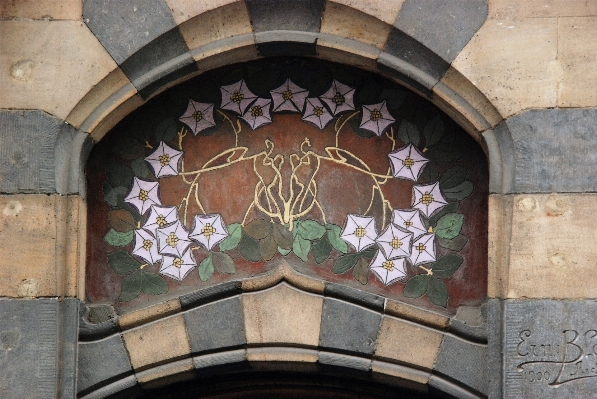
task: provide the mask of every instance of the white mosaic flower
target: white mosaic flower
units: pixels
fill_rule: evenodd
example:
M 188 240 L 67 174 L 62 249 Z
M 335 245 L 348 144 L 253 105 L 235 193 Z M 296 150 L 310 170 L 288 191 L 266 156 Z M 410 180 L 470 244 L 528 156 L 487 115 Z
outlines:
M 359 252 L 375 244 L 375 239 L 377 238 L 376 223 L 374 217 L 361 216 L 350 214 L 348 216 L 340 237 L 346 242 L 351 245 Z
M 413 233 L 415 239 L 419 237 L 423 234 L 427 233 L 427 230 L 423 221 L 420 211 L 417 209 L 408 209 L 404 210 L 393 210 L 392 223 L 409 231 Z
M 190 100 L 186 112 L 178 119 L 189 127 L 195 136 L 200 132 L 208 128 L 216 125 L 214 118 L 214 104 L 208 103 L 201 103 Z
M 413 237 L 413 233 L 395 225 L 396 224 L 390 223 L 384 231 L 377 237 L 376 242 L 385 255 L 386 259 L 392 259 L 408 257 L 411 255 L 411 248 Z
M 143 229 L 135 230 L 134 239 L 134 246 L 132 254 L 142 259 L 150 264 L 154 264 L 162 260 L 162 256 L 158 252 L 158 246 L 157 241 L 153 235 L 149 232 Z
M 161 205 L 161 202 L 159 198 L 159 183 L 155 182 L 145 181 L 134 177 L 133 185 L 130 192 L 124 200 L 138 210 L 142 216 L 152 205 Z
M 143 226 L 143 228 L 157 235 L 157 229 L 162 228 L 178 220 L 178 211 L 177 207 L 173 206 L 166 206 L 152 205 L 149 212 L 148 216 Z
M 221 108 L 233 111 L 241 115 L 244 114 L 247 108 L 257 97 L 257 96 L 248 89 L 243 79 L 230 85 L 220 87 L 222 98 L 222 103 Z
M 423 169 L 429 161 L 427 158 L 425 158 L 418 148 L 411 144 L 407 145 L 389 153 L 388 155 L 390 162 L 392 173 L 394 177 L 408 180 L 417 181 Z
M 165 227 L 157 229 L 157 233 L 159 252 L 160 254 L 164 255 L 181 257 L 191 244 L 188 233 L 184 226 L 177 220 L 174 224 Z
M 412 249 L 412 253 L 410 258 L 412 263 L 414 266 L 427 263 L 434 262 L 436 259 L 435 234 L 431 233 L 423 235 L 414 241 Z
M 322 129 L 334 118 L 324 106 L 319 99 L 315 98 L 307 98 L 305 104 L 305 108 L 302 119 L 313 124 L 319 128 Z
M 152 168 L 156 177 L 158 178 L 178 175 L 179 166 L 182 158 L 183 152 L 170 147 L 162 141 L 154 152 L 144 159 L 148 162 Z
M 248 123 L 253 130 L 259 127 L 272 122 L 270 112 L 270 108 L 271 100 L 259 98 L 253 103 L 241 117 L 244 120 Z
M 380 103 L 372 105 L 363 105 L 361 123 L 359 127 L 368 130 L 374 133 L 378 136 L 382 135 L 387 127 L 391 125 L 396 120 L 391 115 L 387 109 L 386 102 L 384 101 Z
M 288 111 L 301 113 L 304 107 L 305 101 L 308 96 L 308 91 L 297 86 L 288 78 L 286 82 L 276 89 L 269 91 L 273 100 L 273 112 Z
M 187 250 L 181 257 L 175 256 L 174 257 L 168 256 L 163 256 L 163 262 L 160 268 L 159 273 L 172 278 L 181 282 L 197 264 L 195 260 L 191 250 Z
M 413 208 L 419 209 L 426 218 L 429 218 L 433 213 L 447 205 L 447 201 L 443 196 L 439 187 L 439 182 L 438 182 L 427 185 L 417 185 L 413 186 Z
M 353 98 L 355 89 L 341 83 L 334 79 L 329 90 L 321 96 L 319 97 L 330 109 L 334 116 L 341 112 L 355 109 Z
M 371 270 L 386 286 L 398 281 L 401 281 L 405 279 L 407 275 L 405 258 L 391 259 L 391 260 L 385 257 L 382 251 L 378 251 L 376 256 L 370 265 Z
M 229 234 L 220 214 L 208 214 L 206 215 L 195 215 L 189 236 L 189 237 L 202 245 L 207 249 L 210 250 L 217 244 L 226 238 Z

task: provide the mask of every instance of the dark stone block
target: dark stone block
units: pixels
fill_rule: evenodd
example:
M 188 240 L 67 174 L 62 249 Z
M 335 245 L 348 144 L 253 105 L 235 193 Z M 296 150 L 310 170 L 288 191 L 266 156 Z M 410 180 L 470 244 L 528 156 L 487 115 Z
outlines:
M 83 5 L 83 20 L 116 62 L 120 64 L 140 49 L 158 37 L 176 26 L 166 2 L 162 0 L 84 0 Z
M 393 28 L 385 45 L 384 52 L 396 58 L 405 64 L 402 68 L 401 72 L 412 78 L 429 89 L 440 80 L 448 68 L 450 64 L 443 59 L 423 44 L 398 29 Z
M 197 370 L 197 375 L 202 378 L 212 376 L 250 370 L 250 365 L 246 358 L 246 349 L 239 349 L 225 352 L 221 352 L 199 356 L 193 358 L 194 365 Z
M 502 354 L 503 342 L 503 301 L 498 299 L 490 299 L 488 303 L 488 361 L 487 374 L 488 396 L 491 398 L 502 398 L 503 358 Z
M 0 313 L 2 317 L 0 321 L 0 397 L 4 399 L 20 399 L 24 398 L 51 399 L 58 397 L 74 397 L 77 351 L 76 346 L 78 311 L 78 305 L 75 299 L 60 301 L 53 299 L 30 300 L 16 299 L 0 299 Z
M 183 311 L 202 305 L 232 296 L 240 294 L 242 291 L 242 284 L 238 281 L 231 281 L 208 287 L 185 295 L 184 295 L 179 298 L 181 305 Z
M 327 282 L 325 286 L 324 294 L 327 296 L 348 301 L 380 312 L 384 310 L 385 299 L 383 297 L 360 290 L 349 287 L 345 285 Z
M 501 147 L 513 146 L 513 172 L 512 183 L 509 192 L 516 193 L 527 192 L 576 192 L 597 191 L 597 181 L 594 177 L 597 173 L 597 126 L 594 122 L 597 118 L 597 109 L 547 109 L 526 111 L 509 119 L 497 127 L 494 132 Z M 508 176 L 504 176 L 505 182 Z
M 120 67 L 137 89 L 146 95 L 148 94 L 146 88 L 151 85 L 155 86 L 155 82 L 172 75 L 176 77 L 178 70 L 185 70 L 194 66 L 193 72 L 197 70 L 195 63 L 184 40 L 181 35 L 177 27 L 166 32 L 152 41 L 148 43 L 120 64 Z
M 444 399 L 482 399 L 487 397 L 484 395 L 474 393 L 454 383 L 440 377 L 432 375 L 429 380 L 429 392 L 433 398 Z
M 127 376 L 132 374 L 132 368 L 125 348 L 121 336 L 118 334 L 101 340 L 89 342 L 83 342 L 79 343 L 78 369 L 78 389 L 81 394 L 85 394 L 92 391 L 120 380 Z
M 135 376 L 131 375 L 100 388 L 84 396 L 79 396 L 80 399 L 131 399 L 140 397 L 144 392 L 137 383 Z
M 196 63 L 191 60 L 191 63 L 187 63 L 190 57 L 185 54 L 184 56 L 180 58 L 182 62 L 181 64 L 176 63 L 173 65 L 168 65 L 168 67 L 152 76 L 142 82 L 137 82 L 140 87 L 138 87 L 140 95 L 145 99 L 146 99 L 161 89 L 169 84 L 194 73 L 198 71 L 198 67 Z
M 449 335 L 445 335 L 443 340 L 440 349 L 434 368 L 435 371 L 468 387 L 475 391 L 483 394 L 487 394 L 487 375 L 486 377 L 487 346 L 467 341 Z
M 189 337 L 192 353 L 199 353 L 224 348 L 237 347 L 245 344 L 246 340 L 244 330 L 244 323 L 242 306 L 240 296 L 222 300 L 193 309 L 184 313 L 185 320 Z
M 381 314 L 343 301 L 329 298 L 325 298 L 324 302 L 323 309 L 320 333 L 320 346 L 350 352 L 362 353 L 369 355 L 373 354 L 378 333 L 381 321 Z
M 245 0 L 252 24 L 255 32 L 259 32 L 277 30 L 287 30 L 302 31 L 319 32 L 324 8 L 325 6 L 325 0 Z
M 452 62 L 486 20 L 488 12 L 487 0 L 426 0 L 422 2 L 418 0 L 406 0 L 402 6 L 394 26 L 423 44 L 450 64 Z
M 463 322 L 455 319 L 451 319 L 449 328 L 452 333 L 458 336 L 463 338 L 477 343 L 486 344 L 488 336 L 487 325 L 488 324 L 484 323 L 480 326 L 470 326 Z
M 299 42 L 274 41 L 272 42 L 256 43 L 258 54 L 264 57 L 285 56 L 316 56 L 316 45 L 315 41 L 311 43 Z
M 426 82 L 430 79 L 428 75 L 422 76 L 419 71 L 413 70 L 415 68 L 405 69 L 405 63 L 399 59 L 386 53 L 381 53 L 377 61 L 377 68 L 381 73 L 383 75 L 406 86 L 422 96 L 431 99 L 432 97 L 432 93 L 431 88 L 437 83 L 437 79 L 433 79 L 432 83 Z
M 597 389 L 597 370 L 595 352 L 597 348 L 597 302 L 592 300 L 504 300 L 504 335 L 502 348 L 504 356 L 504 373 L 503 398 L 593 398 Z
M 87 341 L 101 339 L 117 332 L 119 330 L 113 315 L 113 308 L 108 305 L 99 305 L 87 307 L 88 306 L 82 303 L 80 308 L 79 331 L 79 339 L 82 341 Z

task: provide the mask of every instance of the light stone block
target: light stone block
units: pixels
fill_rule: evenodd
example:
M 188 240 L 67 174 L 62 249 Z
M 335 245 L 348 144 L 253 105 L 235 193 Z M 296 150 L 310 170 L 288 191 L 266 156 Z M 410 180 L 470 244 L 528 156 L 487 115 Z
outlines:
M 82 16 L 82 0 L 38 0 L 34 1 L 28 0 L 8 0 L 0 2 L 0 18 L 6 19 L 15 18 L 22 18 L 38 20 L 81 20 Z
M 518 0 L 489 0 L 489 18 L 500 19 L 513 19 L 532 18 L 555 17 L 578 16 L 597 16 L 597 3 L 593 0 L 526 0 L 522 1 Z
M 177 298 L 142 309 L 129 313 L 123 315 L 118 318 L 118 324 L 121 330 L 126 330 L 173 314 L 181 312 L 181 303 Z
M 80 21 L 52 21 L 2 20 L 0 24 L 0 35 L 2 42 L 0 49 L 0 90 L 3 94 L 0 98 L 0 108 L 41 109 L 64 120 L 72 109 L 87 92 L 110 72 L 116 68 L 116 64 L 89 29 Z
M 360 0 L 335 0 L 336 3 L 342 4 L 373 16 L 388 24 L 393 24 L 396 19 L 401 8 L 405 0 L 370 0 L 366 1 Z
M 165 0 L 170 9 L 175 22 L 179 25 L 188 20 L 212 10 L 234 3 L 242 4 L 241 0 L 203 0 L 199 1 L 193 0 Z

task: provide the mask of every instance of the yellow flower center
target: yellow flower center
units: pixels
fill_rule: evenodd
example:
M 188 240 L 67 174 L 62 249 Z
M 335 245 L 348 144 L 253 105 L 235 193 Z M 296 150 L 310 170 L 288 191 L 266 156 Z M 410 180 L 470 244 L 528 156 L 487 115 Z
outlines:
M 394 237 L 393 238 L 390 243 L 390 245 L 393 249 L 397 249 L 401 247 L 402 245 L 402 243 L 398 238 Z
M 418 253 L 422 253 L 426 248 L 426 246 L 424 244 L 420 243 L 416 246 L 416 249 L 420 252 Z
M 387 261 L 382 263 L 383 268 L 391 272 L 394 270 L 394 265 L 393 261 L 389 260 Z
M 197 111 L 192 114 L 192 115 L 197 123 L 203 119 L 203 115 L 201 111 Z
M 340 92 L 336 92 L 336 93 L 332 99 L 335 104 L 339 106 L 340 105 L 342 105 L 345 101 L 345 97 Z
M 251 108 L 251 116 L 254 117 L 262 116 L 263 115 L 263 111 L 261 106 L 256 105 Z
M 204 227 L 202 228 L 201 233 L 202 234 L 208 239 L 214 234 L 216 233 L 216 229 L 209 223 L 206 223 Z
M 406 220 L 405 219 L 404 224 L 406 227 L 407 228 L 413 225 L 413 222 L 410 220 Z
M 414 167 L 415 162 L 412 158 L 408 157 L 406 159 L 402 161 L 403 166 L 407 167 L 409 170 L 413 165 Z
M 370 120 L 375 122 L 376 121 L 382 118 L 382 114 L 381 113 L 378 109 L 373 109 L 370 114 Z
M 156 222 L 160 228 L 167 224 L 166 218 L 162 215 L 158 215 L 157 219 L 156 217 Z
M 287 90 L 282 93 L 283 97 L 284 100 L 288 100 L 292 99 L 293 95 L 293 93 L 289 90 Z
M 147 239 L 143 241 L 143 248 L 147 251 L 149 251 L 151 248 L 153 244 L 154 243 L 150 240 Z
M 173 248 L 175 248 L 179 240 L 177 236 L 176 236 L 174 232 L 171 232 L 166 240 L 167 244 Z
M 173 262 L 173 266 L 180 269 L 183 263 L 183 260 L 180 258 L 175 258 Z
M 143 201 L 144 202 L 148 200 L 149 199 L 148 192 L 142 189 L 141 189 L 138 196 L 139 200 Z
M 162 167 L 168 165 L 170 161 L 170 155 L 166 154 L 165 154 L 158 156 L 160 163 L 160 164 Z
M 429 192 L 425 192 L 422 197 L 421 200 L 421 202 L 425 205 L 430 205 L 433 201 L 434 200 L 433 197 Z
M 318 117 L 322 116 L 324 113 L 323 107 L 317 106 L 318 107 L 314 107 L 313 111 L 314 115 L 316 115 Z
M 358 226 L 354 233 L 358 238 L 361 238 L 365 236 L 366 235 L 366 231 L 363 227 L 359 226 Z
M 244 99 L 244 95 L 237 90 L 236 91 L 235 90 L 230 98 L 231 101 L 236 103 L 238 104 Z

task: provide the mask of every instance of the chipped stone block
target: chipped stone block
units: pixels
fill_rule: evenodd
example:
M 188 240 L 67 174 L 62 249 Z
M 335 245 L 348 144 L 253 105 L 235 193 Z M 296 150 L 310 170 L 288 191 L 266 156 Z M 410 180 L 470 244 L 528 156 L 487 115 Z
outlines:
M 391 1 L 383 0 L 371 0 L 364 2 L 361 0 L 334 0 L 334 3 L 338 3 L 373 16 L 382 21 L 388 24 L 393 24 L 405 0 L 395 0 Z
M 80 20 L 82 15 L 82 0 L 40 0 L 33 2 L 26 0 L 0 1 L 0 18 L 4 19 L 17 18 L 24 18 L 38 20 Z
M 478 344 L 448 335 L 446 335 L 443 340 L 434 368 L 434 370 L 455 380 L 465 385 L 482 394 L 487 394 L 487 376 L 486 372 L 487 364 L 487 346 Z
M 79 343 L 78 350 L 78 379 L 77 388 L 79 392 L 91 391 L 132 374 L 132 369 L 121 335 L 117 334 L 97 341 Z
M 255 32 L 260 32 L 276 30 L 288 30 L 299 31 L 318 32 L 320 27 L 322 15 L 325 4 L 324 0 L 245 0 Z

